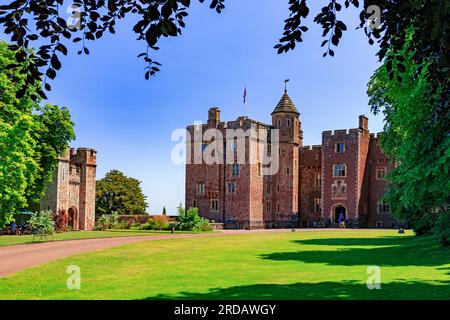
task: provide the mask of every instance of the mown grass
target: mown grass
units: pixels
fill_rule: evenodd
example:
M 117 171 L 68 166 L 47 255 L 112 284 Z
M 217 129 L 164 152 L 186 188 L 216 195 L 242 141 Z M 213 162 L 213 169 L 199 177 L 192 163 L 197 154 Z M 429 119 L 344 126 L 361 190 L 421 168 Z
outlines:
M 450 249 L 441 247 L 435 239 L 414 236 L 409 232 L 405 235 L 398 235 L 395 230 L 342 230 L 334 231 L 249 234 L 216 237 L 175 239 L 142 242 L 75 256 L 37 266 L 0 280 L 0 298 L 7 299 L 450 299 Z M 69 275 L 65 272 L 70 264 L 81 268 L 81 290 L 69 290 L 65 284 Z M 372 265 L 379 266 L 381 271 L 381 290 L 371 290 L 367 289 L 367 268 Z
M 143 230 L 108 230 L 104 231 L 74 231 L 59 233 L 55 233 L 53 237 L 54 241 L 70 240 L 104 238 L 113 237 L 136 236 L 149 235 L 153 235 L 170 234 L 170 231 L 165 231 L 153 230 L 149 231 Z M 33 235 L 2 235 L 0 238 L 0 246 L 10 245 L 25 244 L 33 243 Z M 37 236 L 34 241 L 38 241 L 40 240 Z M 181 232 L 177 231 L 176 233 L 189 233 L 187 232 Z M 50 240 L 53 238 L 49 235 L 48 239 Z

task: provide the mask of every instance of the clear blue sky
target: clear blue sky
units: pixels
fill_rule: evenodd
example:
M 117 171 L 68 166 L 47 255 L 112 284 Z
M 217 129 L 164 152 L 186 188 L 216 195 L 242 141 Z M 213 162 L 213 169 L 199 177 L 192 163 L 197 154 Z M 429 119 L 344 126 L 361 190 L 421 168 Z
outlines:
M 77 140 L 71 144 L 76 147 L 92 147 L 98 150 L 98 178 L 102 178 L 108 170 L 117 169 L 142 181 L 143 190 L 148 197 L 150 213 L 160 213 L 165 204 L 169 213 L 174 213 L 177 205 L 184 200 L 184 167 L 172 164 L 170 154 L 175 143 L 170 140 L 172 131 L 200 120 L 206 121 L 208 109 L 212 106 L 220 106 L 223 120 L 233 120 L 243 113 L 242 97 L 245 84 L 248 92 L 247 114 L 253 119 L 270 123 L 270 114 L 283 92 L 283 79 L 290 78 L 289 93 L 301 114 L 305 145 L 321 144 L 321 131 L 357 127 L 359 114 L 368 114 L 370 130 L 374 132 L 382 131 L 382 118 L 371 115 L 367 104 L 366 85 L 377 65 L 376 48 L 368 45 L 362 30 L 355 30 L 358 23 L 358 10 L 351 10 L 340 13 L 348 28 L 334 58 L 322 58 L 321 29 L 311 21 L 319 7 L 316 1 L 308 2 L 313 6 L 308 31 L 294 52 L 278 56 L 273 48 L 283 30 L 283 21 L 288 15 L 288 1 L 260 0 L 226 0 L 226 10 L 220 15 L 194 0 L 187 21 L 187 26 L 181 37 L 165 39 L 160 43 L 161 50 L 153 56 L 163 64 L 161 73 L 147 81 L 143 78 L 144 63 L 135 56 L 145 50 L 145 44 L 137 41 L 131 29 L 133 21 L 123 21 L 118 25 L 117 32 L 89 45 L 90 56 L 78 56 L 76 45 L 68 46 L 72 53 L 62 59 L 64 66 L 52 84 L 53 90 L 48 94 L 49 102 L 69 107 L 76 126 Z

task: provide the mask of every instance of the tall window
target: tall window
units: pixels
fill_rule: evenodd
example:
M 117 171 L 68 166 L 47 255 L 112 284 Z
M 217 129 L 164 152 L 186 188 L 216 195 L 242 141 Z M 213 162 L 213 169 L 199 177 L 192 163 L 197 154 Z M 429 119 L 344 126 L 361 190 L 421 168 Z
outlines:
M 270 183 L 266 182 L 265 185 L 265 191 L 266 195 L 270 195 L 271 185 Z
M 262 169 L 260 161 L 258 164 L 257 170 L 258 168 L 258 176 L 261 176 L 262 174 Z
M 206 184 L 203 182 L 199 182 L 197 185 L 197 194 L 200 195 L 204 195 L 206 190 Z
M 344 153 L 345 151 L 345 144 L 341 142 L 337 143 L 335 145 L 335 152 L 338 153 Z
M 320 189 L 321 187 L 321 174 L 319 173 L 316 174 L 315 184 L 316 188 Z
M 291 119 L 287 119 L 287 126 L 290 127 L 291 127 Z
M 235 193 L 236 189 L 236 182 L 228 182 L 227 185 L 227 193 Z
M 197 201 L 195 200 L 193 200 L 192 206 L 193 208 L 197 208 Z
M 218 207 L 219 201 L 217 199 L 213 199 L 212 201 L 211 199 L 211 210 L 212 212 L 216 212 L 218 211 Z
M 377 168 L 376 171 L 376 178 L 379 180 L 384 180 L 386 175 L 386 168 L 382 167 L 383 168 Z
M 314 199 L 314 212 L 316 213 L 320 213 L 321 211 L 321 198 L 317 197 L 315 198 Z
M 233 164 L 232 167 L 232 175 L 235 176 L 239 176 L 240 170 L 239 164 Z
M 277 127 L 281 127 L 281 119 L 278 119 L 277 122 Z
M 378 213 L 389 213 L 390 209 L 389 206 L 385 200 L 381 199 L 378 202 Z
M 266 211 L 267 213 L 271 213 L 271 202 L 266 202 Z
M 289 176 L 290 174 L 290 167 L 286 167 L 286 175 Z
M 333 167 L 333 176 L 336 177 L 345 177 L 346 175 L 346 165 L 344 164 L 335 164 Z

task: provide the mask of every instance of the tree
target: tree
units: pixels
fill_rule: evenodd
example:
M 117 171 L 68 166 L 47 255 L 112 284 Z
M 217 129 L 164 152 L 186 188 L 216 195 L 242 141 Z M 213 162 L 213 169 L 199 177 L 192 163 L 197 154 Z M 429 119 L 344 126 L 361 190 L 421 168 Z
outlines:
M 57 163 L 56 158 L 68 146 L 68 142 L 74 138 L 73 126 L 69 112 L 66 108 L 48 104 L 41 106 L 38 92 L 41 84 L 37 81 L 28 87 L 26 94 L 18 98 L 16 93 L 27 80 L 28 74 L 21 74 L 18 70 L 8 69 L 9 65 L 18 63 L 15 59 L 15 52 L 10 50 L 5 42 L 0 40 L 0 173 L 0 204 L 0 227 L 8 223 L 14 213 L 20 209 L 38 203 L 45 190 L 46 183 L 50 180 Z
M 162 215 L 167 215 L 166 208 L 164 205 Z
M 87 42 L 97 40 L 107 33 L 115 33 L 116 22 L 133 14 L 137 21 L 133 28 L 138 40 L 145 42 L 145 50 L 137 56 L 145 61 L 145 78 L 155 74 L 159 69 L 160 64 L 150 58 L 150 51 L 159 49 L 157 45 L 161 37 L 175 37 L 181 34 L 191 2 L 190 0 L 100 0 L 96 1 L 84 0 L 71 0 L 71 15 L 68 20 L 67 14 L 62 14 L 68 1 L 60 0 L 50 0 L 43 2 L 39 0 L 11 0 L 9 4 L 0 6 L 0 20 L 6 34 L 11 34 L 11 41 L 15 43 L 17 61 L 24 64 L 11 67 L 20 69 L 21 73 L 30 75 L 17 93 L 19 96 L 25 94 L 27 84 L 40 80 L 43 74 L 41 70 L 45 68 L 45 89 L 52 89 L 46 79 L 55 79 L 57 71 L 61 68 L 60 55 L 67 55 L 68 51 L 63 42 L 70 40 L 81 45 L 78 54 L 89 54 Z M 365 33 L 370 44 L 378 43 L 380 47 L 378 54 L 381 61 L 389 49 L 393 49 L 392 61 L 396 61 L 400 50 L 405 42 L 407 28 L 412 27 L 417 31 L 411 44 L 410 52 L 414 52 L 413 60 L 419 64 L 430 56 L 436 57 L 431 68 L 434 76 L 442 80 L 446 75 L 444 69 L 449 67 L 449 5 L 447 0 L 424 1 L 420 0 L 366 0 L 362 7 L 359 0 L 324 0 L 324 5 L 313 21 L 324 29 L 322 46 L 328 45 L 324 55 L 335 56 L 333 48 L 338 45 L 347 27 L 343 21 L 338 19 L 339 12 L 344 8 L 353 7 L 360 8 L 360 27 Z M 303 41 L 302 35 L 309 30 L 304 21 L 311 14 L 306 0 L 289 0 L 290 15 L 285 21 L 284 33 L 275 48 L 281 53 L 294 49 L 298 43 Z M 220 14 L 225 7 L 225 0 L 210 0 L 210 7 Z M 368 20 L 372 22 L 382 22 L 378 28 L 372 29 L 366 24 Z M 36 54 L 26 50 L 37 43 L 41 44 Z M 44 92 L 38 91 L 41 97 L 45 96 Z M 375 16 L 378 9 L 380 16 Z
M 441 86 L 432 90 L 434 81 L 431 69 L 433 58 L 425 59 L 422 64 L 417 64 L 414 59 L 415 53 L 404 49 L 401 54 L 406 58 L 401 62 L 405 69 L 401 81 L 391 79 L 385 66 L 380 67 L 375 73 L 368 84 L 368 93 L 372 110 L 376 113 L 382 111 L 385 117 L 385 123 L 384 132 L 381 138 L 381 146 L 385 153 L 398 162 L 398 166 L 388 174 L 389 188 L 385 197 L 390 206 L 391 210 L 399 219 L 412 222 L 419 234 L 429 229 L 439 234 L 443 245 L 450 244 L 450 112 L 448 106 L 448 86 Z M 411 42 L 415 39 L 413 30 L 409 28 L 409 36 L 406 41 L 405 48 L 409 47 Z M 447 94 L 447 106 L 441 110 L 440 99 Z M 394 52 L 390 50 L 384 63 L 390 63 L 389 57 Z
M 143 193 L 140 185 L 141 181 L 124 175 L 123 173 L 117 170 L 111 170 L 106 174 L 104 178 L 96 182 L 96 215 L 110 214 L 116 211 L 119 215 L 140 214 L 145 214 L 147 206 L 146 197 Z
M 0 227 L 2 227 L 10 222 L 16 212 L 27 205 L 27 201 L 25 191 L 29 183 L 33 181 L 38 170 L 38 163 L 33 159 L 34 153 L 34 142 L 31 136 L 31 132 L 33 128 L 33 123 L 30 116 L 25 115 L 12 125 L 5 123 L 0 117 Z

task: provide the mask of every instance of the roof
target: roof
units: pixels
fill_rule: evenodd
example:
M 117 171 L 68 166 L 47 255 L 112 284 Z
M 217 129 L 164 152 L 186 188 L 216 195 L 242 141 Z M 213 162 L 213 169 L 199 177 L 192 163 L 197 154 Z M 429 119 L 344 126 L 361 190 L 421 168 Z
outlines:
M 298 115 L 300 114 L 287 92 L 287 90 L 285 90 L 285 91 L 279 102 L 276 107 L 272 113 L 272 115 L 276 113 L 294 113 Z

